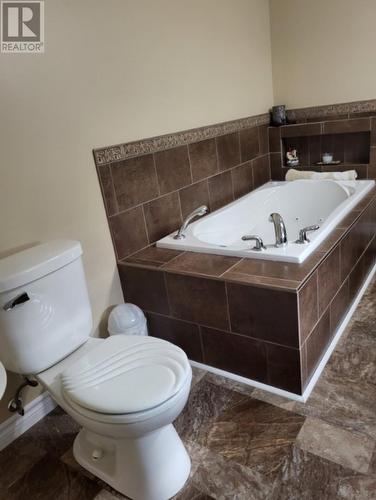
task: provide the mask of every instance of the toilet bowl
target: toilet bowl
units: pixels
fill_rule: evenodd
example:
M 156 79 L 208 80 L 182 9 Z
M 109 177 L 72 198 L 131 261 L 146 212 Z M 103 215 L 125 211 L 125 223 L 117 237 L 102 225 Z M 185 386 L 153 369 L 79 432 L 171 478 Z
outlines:
M 81 248 L 77 242 L 62 241 L 26 250 L 15 259 L 9 258 L 0 261 L 0 357 L 8 369 L 23 374 L 34 375 L 56 401 L 82 428 L 74 441 L 73 454 L 79 464 L 123 494 L 135 500 L 164 500 L 172 497 L 183 487 L 190 473 L 190 459 L 182 442 L 172 424 L 186 404 L 191 386 L 192 372 L 186 355 L 179 347 L 158 338 L 120 335 L 102 339 L 90 338 L 91 318 L 81 259 Z
M 83 428 L 74 441 L 73 454 L 78 463 L 117 490 L 131 498 L 157 500 L 170 498 L 178 492 L 187 480 L 190 470 L 190 459 L 172 423 L 182 411 L 189 395 L 192 375 L 191 368 L 185 354 L 182 350 L 166 341 L 148 337 L 116 336 L 104 340 L 91 339 L 66 359 L 35 377 L 45 387 L 60 406 Z

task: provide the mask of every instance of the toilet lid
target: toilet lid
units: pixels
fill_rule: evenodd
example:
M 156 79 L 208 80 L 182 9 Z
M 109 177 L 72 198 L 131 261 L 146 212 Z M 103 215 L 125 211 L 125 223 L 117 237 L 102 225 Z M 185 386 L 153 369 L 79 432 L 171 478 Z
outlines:
M 111 337 L 100 343 L 97 347 L 85 354 L 75 363 L 62 373 L 61 378 L 64 395 L 78 405 L 96 412 L 115 415 L 144 411 L 155 407 L 165 402 L 176 394 L 183 386 L 189 376 L 191 369 L 186 354 L 180 348 L 166 341 L 157 338 L 116 335 Z

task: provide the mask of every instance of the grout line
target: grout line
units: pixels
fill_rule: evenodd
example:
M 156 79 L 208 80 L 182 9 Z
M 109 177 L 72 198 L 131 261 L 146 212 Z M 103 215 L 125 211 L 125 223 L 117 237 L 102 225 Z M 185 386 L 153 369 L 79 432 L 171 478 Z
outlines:
M 318 266 L 316 273 L 316 282 L 317 290 L 316 294 L 317 306 L 317 316 L 319 319 L 320 315 L 320 303 L 319 284 L 319 272 L 320 266 Z M 331 251 L 328 256 L 319 264 L 322 265 L 323 265 L 325 261 L 331 253 Z
M 171 259 L 167 262 L 164 263 L 163 266 L 160 266 L 164 269 L 165 269 L 164 266 L 169 264 L 178 258 L 187 253 L 187 251 L 183 250 L 182 250 L 180 254 L 177 255 Z
M 291 279 L 287 278 L 283 278 L 261 274 L 252 273 L 252 274 L 247 273 L 238 271 L 237 274 L 240 274 L 248 277 L 269 278 L 277 280 L 289 281 L 293 281 L 297 283 L 304 284 L 306 283 L 306 278 L 307 278 L 312 275 L 314 270 L 316 270 L 317 266 L 302 280 Z M 224 274 L 229 272 L 231 268 L 230 269 L 224 272 L 221 276 Z M 243 261 L 247 259 L 247 257 L 245 257 L 241 259 Z M 231 267 L 233 267 L 238 264 L 238 263 L 233 266 Z M 321 261 L 318 262 L 321 263 Z M 257 259 L 260 260 L 262 259 Z M 278 261 L 281 262 L 283 261 Z
M 162 196 L 161 195 L 161 191 L 159 179 L 157 170 L 156 163 L 155 153 L 152 154 L 153 158 L 153 164 L 156 178 L 158 190 L 158 197 Z
M 232 332 L 232 325 L 230 311 L 229 305 L 228 290 L 227 282 L 225 281 L 224 283 L 225 287 L 226 305 L 227 313 L 229 328 L 230 332 Z
M 330 319 L 330 308 L 331 302 L 330 302 L 325 309 L 322 314 L 319 318 L 315 323 L 305 340 L 302 346 L 300 347 L 302 347 L 307 344 L 308 341 L 311 337 L 314 331 L 322 319 L 329 310 L 329 321 Z
M 234 183 L 233 180 L 233 173 L 234 169 L 233 168 L 229 171 L 230 175 L 231 190 L 232 196 L 232 201 L 235 201 Z
M 238 131 L 238 140 L 239 156 L 240 164 L 244 163 L 243 160 L 242 152 L 241 148 L 241 144 L 240 131 Z
M 203 339 L 202 331 L 202 327 L 199 323 L 198 325 L 199 337 L 201 349 L 202 358 L 204 363 L 206 363 L 206 358 L 204 346 Z
M 209 279 L 213 281 L 222 282 L 223 282 L 223 279 L 219 276 L 211 274 L 206 274 L 202 272 L 193 271 L 189 270 L 189 271 L 183 269 L 179 269 L 164 267 L 161 266 L 159 269 L 162 269 L 166 272 L 170 274 L 176 274 L 180 276 L 189 276 L 195 278 L 200 277 L 204 279 Z M 168 262 L 168 264 L 173 261 L 175 258 Z
M 200 323 L 170 315 L 153 311 L 144 308 L 144 312 L 164 317 L 194 325 L 197 325 L 203 328 L 207 328 L 211 330 L 216 330 L 225 333 L 229 335 L 234 335 L 243 338 L 249 339 L 258 342 L 293 350 L 298 351 L 301 349 L 298 347 L 290 346 L 281 344 L 263 339 L 258 338 L 254 337 L 244 334 L 228 330 L 224 330 L 217 327 Z
M 252 190 L 256 189 L 255 188 L 255 181 L 254 176 L 255 178 L 254 171 L 254 167 L 253 160 L 251 160 L 250 163 L 251 172 L 252 182 Z
M 269 350 L 267 344 L 265 347 L 265 352 L 266 370 L 266 383 L 269 385 L 271 385 L 270 380 L 270 370 L 269 355 Z
M 112 168 L 110 164 L 108 167 L 109 168 L 109 172 L 111 181 L 111 186 L 113 193 L 115 204 L 116 212 L 120 211 L 119 210 L 119 207 L 117 197 L 115 188 L 115 184 L 113 180 Z
M 300 302 L 300 293 L 303 288 L 304 288 L 303 286 L 300 290 L 296 292 L 297 310 L 298 336 L 298 342 L 301 349 L 302 344 L 303 345 L 301 341 L 302 339 L 301 331 L 301 327 Z
M 219 156 L 218 149 L 217 138 L 214 138 L 215 147 L 216 157 L 216 170 L 214 175 L 215 175 L 220 172 L 219 167 Z
M 165 288 L 166 294 L 167 302 L 169 313 L 168 317 L 172 316 L 172 310 L 170 300 L 168 287 L 167 282 L 167 277 L 165 272 L 163 271 L 159 271 L 163 273 L 163 276 Z
M 187 147 L 187 151 L 189 166 L 190 171 L 191 185 L 195 182 L 193 180 L 193 175 L 191 162 L 191 158 L 189 144 L 185 147 Z
M 230 272 L 233 268 L 239 264 L 245 259 L 243 258 L 239 258 L 238 262 L 237 262 L 232 265 L 225 271 L 219 275 L 219 277 L 223 277 L 225 273 Z
M 308 358 L 307 351 L 307 346 L 305 343 L 301 348 L 301 356 L 304 349 L 304 353 L 301 365 L 301 377 L 303 393 L 307 384 L 308 378 L 308 371 L 307 356 Z
M 121 262 L 125 259 L 133 257 L 135 255 L 140 252 L 149 248 L 152 244 L 148 244 L 148 245 L 139 249 L 124 257 L 118 259 L 118 263 L 123 263 L 127 264 L 129 263 Z
M 144 223 L 144 226 L 148 243 L 148 247 L 150 244 L 150 239 L 149 232 L 147 226 L 145 213 L 144 209 L 144 205 L 142 205 L 141 209 L 142 211 Z
M 289 287 L 285 285 L 276 283 L 268 283 L 256 282 L 240 281 L 230 277 L 223 276 L 227 283 L 232 283 L 247 287 L 254 287 L 259 288 L 270 289 L 278 291 L 286 291 L 284 292 L 289 293 L 298 294 L 298 287 Z M 248 275 L 241 273 L 236 272 L 231 274 L 241 277 L 252 277 L 259 278 L 257 277 L 268 279 L 268 278 L 277 280 L 279 280 L 275 278 L 271 278 L 267 276 L 258 276 Z M 292 281 L 295 283 L 300 283 L 293 280 L 283 280 L 286 281 Z
M 261 128 L 259 125 L 258 130 L 258 152 L 260 155 L 261 151 Z
M 183 216 L 181 204 L 180 191 L 181 190 L 177 191 L 176 191 L 178 199 L 179 208 L 180 216 L 180 225 L 182 224 L 184 219 Z

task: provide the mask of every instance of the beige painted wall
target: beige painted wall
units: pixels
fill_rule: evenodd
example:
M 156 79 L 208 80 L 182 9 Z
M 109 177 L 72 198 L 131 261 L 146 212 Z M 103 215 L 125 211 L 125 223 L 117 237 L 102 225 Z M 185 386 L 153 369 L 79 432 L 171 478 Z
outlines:
M 91 151 L 96 147 L 127 141 L 265 112 L 272 103 L 271 57 L 268 0 L 189 0 L 47 0 L 46 5 L 46 53 L 42 55 L 0 55 L 0 159 L 0 254 L 8 253 L 14 249 L 32 242 L 62 237 L 81 240 L 84 250 L 84 260 L 96 328 L 103 313 L 109 306 L 122 300 L 112 246 Z M 5 407 L 10 393 L 18 381 L 13 375 L 8 393 L 0 404 L 0 422 L 8 416 Z M 34 390 L 27 399 L 36 395 Z
M 375 56 L 376 36 L 375 24 L 376 14 L 376 0 L 270 0 L 274 97 L 275 104 L 285 103 L 289 107 L 302 107 L 354 101 L 375 98 L 376 78 L 376 60 Z

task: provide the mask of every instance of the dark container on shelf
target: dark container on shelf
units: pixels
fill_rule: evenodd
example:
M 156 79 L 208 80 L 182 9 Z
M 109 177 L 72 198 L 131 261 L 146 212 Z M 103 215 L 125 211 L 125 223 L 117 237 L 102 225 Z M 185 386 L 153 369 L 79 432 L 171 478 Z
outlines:
M 273 106 L 271 112 L 271 125 L 274 126 L 278 126 L 285 125 L 287 122 L 285 105 L 279 105 L 277 106 Z

